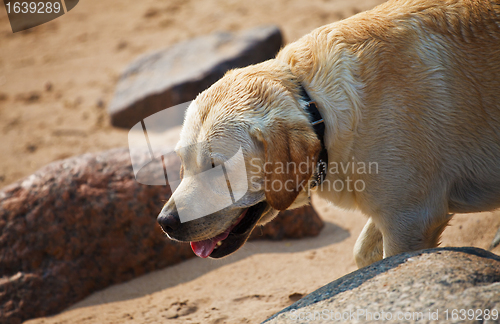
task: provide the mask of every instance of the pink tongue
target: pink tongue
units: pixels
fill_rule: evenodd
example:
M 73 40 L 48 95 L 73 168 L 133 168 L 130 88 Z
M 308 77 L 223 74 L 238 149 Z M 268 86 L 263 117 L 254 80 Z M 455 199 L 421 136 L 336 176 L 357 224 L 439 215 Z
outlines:
M 207 258 L 213 251 L 217 243 L 227 238 L 231 230 L 239 223 L 246 213 L 247 209 L 242 214 L 237 221 L 222 233 L 213 238 L 201 241 L 195 242 L 190 242 L 191 247 L 196 255 L 202 258 Z
M 226 230 L 225 232 L 213 238 L 201 241 L 195 242 L 190 242 L 191 247 L 195 254 L 200 257 L 203 258 L 207 258 L 213 251 L 215 247 L 218 242 L 224 240 L 228 235 L 230 230 Z

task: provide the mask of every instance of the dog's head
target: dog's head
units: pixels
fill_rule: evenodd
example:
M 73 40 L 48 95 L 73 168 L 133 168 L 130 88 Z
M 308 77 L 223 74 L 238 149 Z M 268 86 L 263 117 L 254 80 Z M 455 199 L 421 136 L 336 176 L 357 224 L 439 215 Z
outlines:
M 182 160 L 182 180 L 170 199 L 165 205 L 157 220 L 170 238 L 181 241 L 190 241 L 194 252 L 201 257 L 219 258 L 232 253 L 243 246 L 256 224 L 264 224 L 274 218 L 280 210 L 298 207 L 308 202 L 309 182 L 315 169 L 315 161 L 321 146 L 303 108 L 305 104 L 300 95 L 300 85 L 284 64 L 271 60 L 260 64 L 228 72 L 224 77 L 198 96 L 188 108 L 176 151 Z

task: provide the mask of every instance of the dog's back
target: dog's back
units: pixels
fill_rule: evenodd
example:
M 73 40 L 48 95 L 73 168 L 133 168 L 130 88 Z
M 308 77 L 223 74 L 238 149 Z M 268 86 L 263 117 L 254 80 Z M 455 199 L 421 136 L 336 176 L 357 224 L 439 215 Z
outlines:
M 443 1 L 400 1 L 392 0 L 366 12 L 318 29 L 282 50 L 277 58 L 288 64 L 323 110 L 328 135 L 326 143 L 330 160 L 345 165 L 352 160 L 378 163 L 377 173 L 344 174 L 354 181 L 361 180 L 366 186 L 362 192 L 347 192 L 321 191 L 318 195 L 343 207 L 358 208 L 371 217 L 356 245 L 357 264 L 366 265 L 380 258 L 382 231 L 384 256 L 437 246 L 441 233 L 450 219 L 449 214 L 484 211 L 500 207 L 500 1 L 447 0 Z
M 413 177 L 407 180 L 421 188 L 427 187 L 427 193 L 435 196 L 448 195 L 448 212 L 469 212 L 489 210 L 500 207 L 500 2 L 476 1 L 412 1 L 415 11 L 408 10 L 400 14 L 395 7 L 402 1 L 394 1 L 379 10 L 391 10 L 391 15 L 387 18 L 395 22 L 402 19 L 408 22 L 388 29 L 390 36 L 389 53 L 369 53 L 365 59 L 366 66 L 371 64 L 366 59 L 376 61 L 373 56 L 379 54 L 385 58 L 384 67 L 375 66 L 372 80 L 367 80 L 368 95 L 380 98 L 369 102 L 379 102 L 379 107 L 366 107 L 366 119 L 364 125 L 377 127 L 376 121 L 384 123 L 383 119 L 390 119 L 397 124 L 393 133 L 377 132 L 386 143 L 399 150 L 408 161 L 400 160 L 399 164 L 407 164 Z M 386 146 L 386 160 L 391 155 Z
M 353 129 L 357 131 L 349 151 L 354 151 L 358 160 L 380 162 L 380 175 L 367 177 L 364 181 L 381 184 L 371 193 L 377 204 L 392 206 L 400 204 L 402 193 L 422 202 L 432 196 L 448 199 L 449 212 L 467 212 L 489 210 L 500 207 L 500 2 L 458 0 L 436 1 L 390 1 L 372 10 L 318 29 L 283 51 L 278 57 L 292 65 L 295 74 L 303 76 L 303 81 L 313 89 L 325 89 L 327 93 L 314 93 L 321 103 L 333 110 L 350 110 L 350 121 L 344 131 L 339 124 L 336 133 L 347 133 Z M 350 157 L 347 153 L 345 143 L 333 143 L 334 160 L 342 160 Z M 336 102 L 335 98 L 345 97 L 337 92 L 347 92 L 348 102 Z

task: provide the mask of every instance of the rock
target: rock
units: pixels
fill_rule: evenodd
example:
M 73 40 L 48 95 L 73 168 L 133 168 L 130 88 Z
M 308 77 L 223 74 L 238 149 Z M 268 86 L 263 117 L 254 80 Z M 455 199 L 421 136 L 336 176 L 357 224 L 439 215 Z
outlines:
M 88 154 L 50 164 L 29 177 L 6 188 L 0 192 L 0 262 L 1 266 L 0 303 L 0 318 L 9 318 L 12 324 L 30 318 L 52 314 L 83 298 L 94 291 L 116 283 L 128 280 L 150 271 L 179 262 L 192 256 L 190 246 L 165 239 L 161 230 L 154 222 L 163 201 L 170 196 L 168 187 L 139 185 L 131 172 L 130 156 L 127 149 L 119 149 L 97 154 Z
M 467 248 L 438 248 L 402 254 L 385 259 L 349 274 L 313 292 L 265 321 L 266 324 L 315 322 L 313 323 L 329 323 L 340 321 L 352 323 L 367 322 L 387 322 L 392 316 L 392 322 L 416 322 L 420 323 L 441 322 L 461 323 L 466 322 L 500 322 L 500 257 L 483 249 Z M 461 312 L 462 308 L 466 313 L 466 319 Z
M 165 236 L 155 221 L 162 206 L 171 194 L 169 187 L 140 185 L 134 178 L 129 152 L 126 148 L 79 156 L 52 163 L 26 178 L 5 188 L 0 191 L 0 323 L 20 323 L 26 319 L 54 314 L 85 297 L 94 291 L 182 261 L 195 255 L 189 245 L 171 241 Z M 316 235 L 322 223 L 310 208 L 304 215 L 293 212 L 294 220 L 290 219 L 290 215 L 277 219 L 286 228 L 281 230 L 270 224 L 270 231 L 264 226 L 265 237 L 275 239 Z M 151 178 L 141 178 L 149 183 L 164 177 L 163 170 L 159 172 L 147 165 L 150 172 L 143 173 Z M 149 160 L 149 151 L 134 151 L 134 161 Z
M 279 240 L 287 238 L 297 239 L 302 237 L 317 236 L 324 226 L 324 223 L 318 215 L 312 206 L 308 205 L 297 209 L 282 211 L 274 220 L 262 227 L 255 228 L 249 239 L 264 239 Z
M 127 67 L 119 80 L 115 94 L 108 108 L 113 126 L 129 128 L 148 116 L 162 110 L 194 99 L 197 95 L 223 76 L 226 71 L 233 68 L 242 67 L 261 62 L 274 57 L 281 47 L 283 42 L 281 32 L 277 26 L 267 26 L 253 29 L 234 34 L 221 32 L 179 43 L 160 51 L 141 57 Z

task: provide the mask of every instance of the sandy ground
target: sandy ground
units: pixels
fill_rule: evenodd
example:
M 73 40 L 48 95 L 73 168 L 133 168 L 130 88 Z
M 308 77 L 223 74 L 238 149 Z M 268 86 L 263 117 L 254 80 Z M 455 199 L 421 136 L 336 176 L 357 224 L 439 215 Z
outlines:
M 145 323 L 232 323 L 259 323 L 299 298 L 340 277 L 357 269 L 352 256 L 353 245 L 365 222 L 365 217 L 357 213 L 340 210 L 323 201 L 314 200 L 313 204 L 326 222 L 326 226 L 320 235 L 315 238 L 277 242 L 250 242 L 236 253 L 220 261 L 195 258 L 178 265 L 154 272 L 123 284 L 117 285 L 96 293 L 56 316 L 28 321 L 31 324 Z M 445 232 L 442 246 L 473 246 L 487 248 L 500 222 L 498 212 L 470 215 L 459 215 L 453 219 L 452 224 Z M 496 248 L 493 252 L 500 254 L 500 249 Z
M 12 34 L 4 8 L 0 11 L 0 188 L 28 175 L 49 162 L 78 154 L 108 149 L 127 145 L 127 131 L 110 127 L 105 105 L 111 100 L 117 79 L 126 65 L 139 55 L 196 36 L 219 30 L 237 31 L 263 24 L 277 24 L 282 28 L 287 42 L 292 41 L 316 27 L 344 18 L 383 2 L 379 0 L 264 0 L 242 1 L 221 0 L 115 1 L 83 0 L 69 13 L 51 22 L 24 32 Z M 98 292 L 55 317 L 33 320 L 28 323 L 162 323 L 166 322 L 179 323 L 258 323 L 302 296 L 337 278 L 356 269 L 351 249 L 365 221 L 364 215 L 339 210 L 322 201 L 314 200 L 313 204 L 328 224 L 319 237 L 297 241 L 248 243 L 241 251 L 221 261 L 195 259 Z M 474 215 L 457 215 L 445 232 L 442 245 L 487 247 L 500 223 L 499 214 L 485 213 Z

